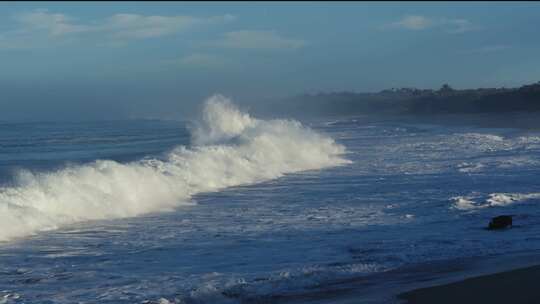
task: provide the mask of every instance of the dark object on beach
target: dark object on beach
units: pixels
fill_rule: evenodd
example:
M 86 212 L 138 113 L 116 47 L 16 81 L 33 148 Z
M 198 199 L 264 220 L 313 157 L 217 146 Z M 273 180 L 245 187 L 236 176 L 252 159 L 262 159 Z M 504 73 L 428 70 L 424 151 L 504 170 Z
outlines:
M 503 215 L 492 218 L 489 224 L 488 229 L 492 230 L 497 229 L 501 229 L 506 228 L 512 226 L 512 216 L 506 215 Z

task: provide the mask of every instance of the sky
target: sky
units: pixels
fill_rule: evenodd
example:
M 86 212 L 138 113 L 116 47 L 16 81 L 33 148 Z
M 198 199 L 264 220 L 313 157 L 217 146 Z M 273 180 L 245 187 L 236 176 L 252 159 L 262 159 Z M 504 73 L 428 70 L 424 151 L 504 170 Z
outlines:
M 277 98 L 307 93 L 344 91 L 369 92 L 395 87 L 438 88 L 445 82 L 457 88 L 516 86 L 540 81 L 540 3 L 530 2 L 407 2 L 281 2 L 1 2 L 0 10 L 0 120 L 57 120 L 155 118 L 172 119 L 193 114 L 198 104 L 212 94 L 219 93 L 239 101 L 264 102 Z

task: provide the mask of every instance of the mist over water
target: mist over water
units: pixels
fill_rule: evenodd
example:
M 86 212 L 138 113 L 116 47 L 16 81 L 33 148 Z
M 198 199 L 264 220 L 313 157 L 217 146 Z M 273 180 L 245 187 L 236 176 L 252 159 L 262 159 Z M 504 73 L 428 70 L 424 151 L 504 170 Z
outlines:
M 207 100 L 200 120 L 192 130 L 192 144 L 188 146 L 177 146 L 163 158 L 145 158 L 127 163 L 110 160 L 97 160 L 85 165 L 68 166 L 63 169 L 47 172 L 18 171 L 12 182 L 0 188 L 0 240 L 4 241 L 29 235 L 40 231 L 54 229 L 64 225 L 88 220 L 125 218 L 153 212 L 170 211 L 180 206 L 194 204 L 191 198 L 194 194 L 217 190 L 232 186 L 254 183 L 276 178 L 288 173 L 323 168 L 345 164 L 350 162 L 344 158 L 345 148 L 329 137 L 320 134 L 293 120 L 260 120 L 240 111 L 230 100 L 217 94 Z

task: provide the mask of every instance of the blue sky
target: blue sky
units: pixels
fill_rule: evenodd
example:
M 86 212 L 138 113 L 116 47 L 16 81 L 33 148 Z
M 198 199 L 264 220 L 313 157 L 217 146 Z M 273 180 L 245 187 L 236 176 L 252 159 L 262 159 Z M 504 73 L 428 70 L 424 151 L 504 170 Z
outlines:
M 322 2 L 305 3 L 181 2 L 25 2 L 2 2 L 0 6 L 0 87 L 4 93 L 0 100 L 0 119 L 57 119 L 84 116 L 91 118 L 166 117 L 190 113 L 187 107 L 214 93 L 220 93 L 242 100 L 265 99 L 317 91 L 375 91 L 392 87 L 436 88 L 446 81 L 456 88 L 515 86 L 540 80 L 540 35 L 540 4 L 531 2 L 416 3 Z

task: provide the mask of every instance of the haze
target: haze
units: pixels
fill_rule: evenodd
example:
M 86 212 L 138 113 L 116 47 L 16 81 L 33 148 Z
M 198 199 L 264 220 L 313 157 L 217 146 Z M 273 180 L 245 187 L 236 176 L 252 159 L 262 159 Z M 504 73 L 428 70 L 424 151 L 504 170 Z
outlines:
M 0 120 L 8 121 L 121 119 L 140 118 L 177 119 L 191 116 L 200 102 L 214 93 L 224 94 L 243 104 L 255 104 L 304 93 L 341 91 L 370 92 L 395 87 L 439 88 L 445 82 L 457 88 L 516 86 L 537 81 L 540 77 L 540 41 L 538 37 L 540 7 L 539 3 L 322 3 L 173 3 L 169 2 L 75 3 L 51 2 L 19 3 L 3 2 L 0 6 Z

